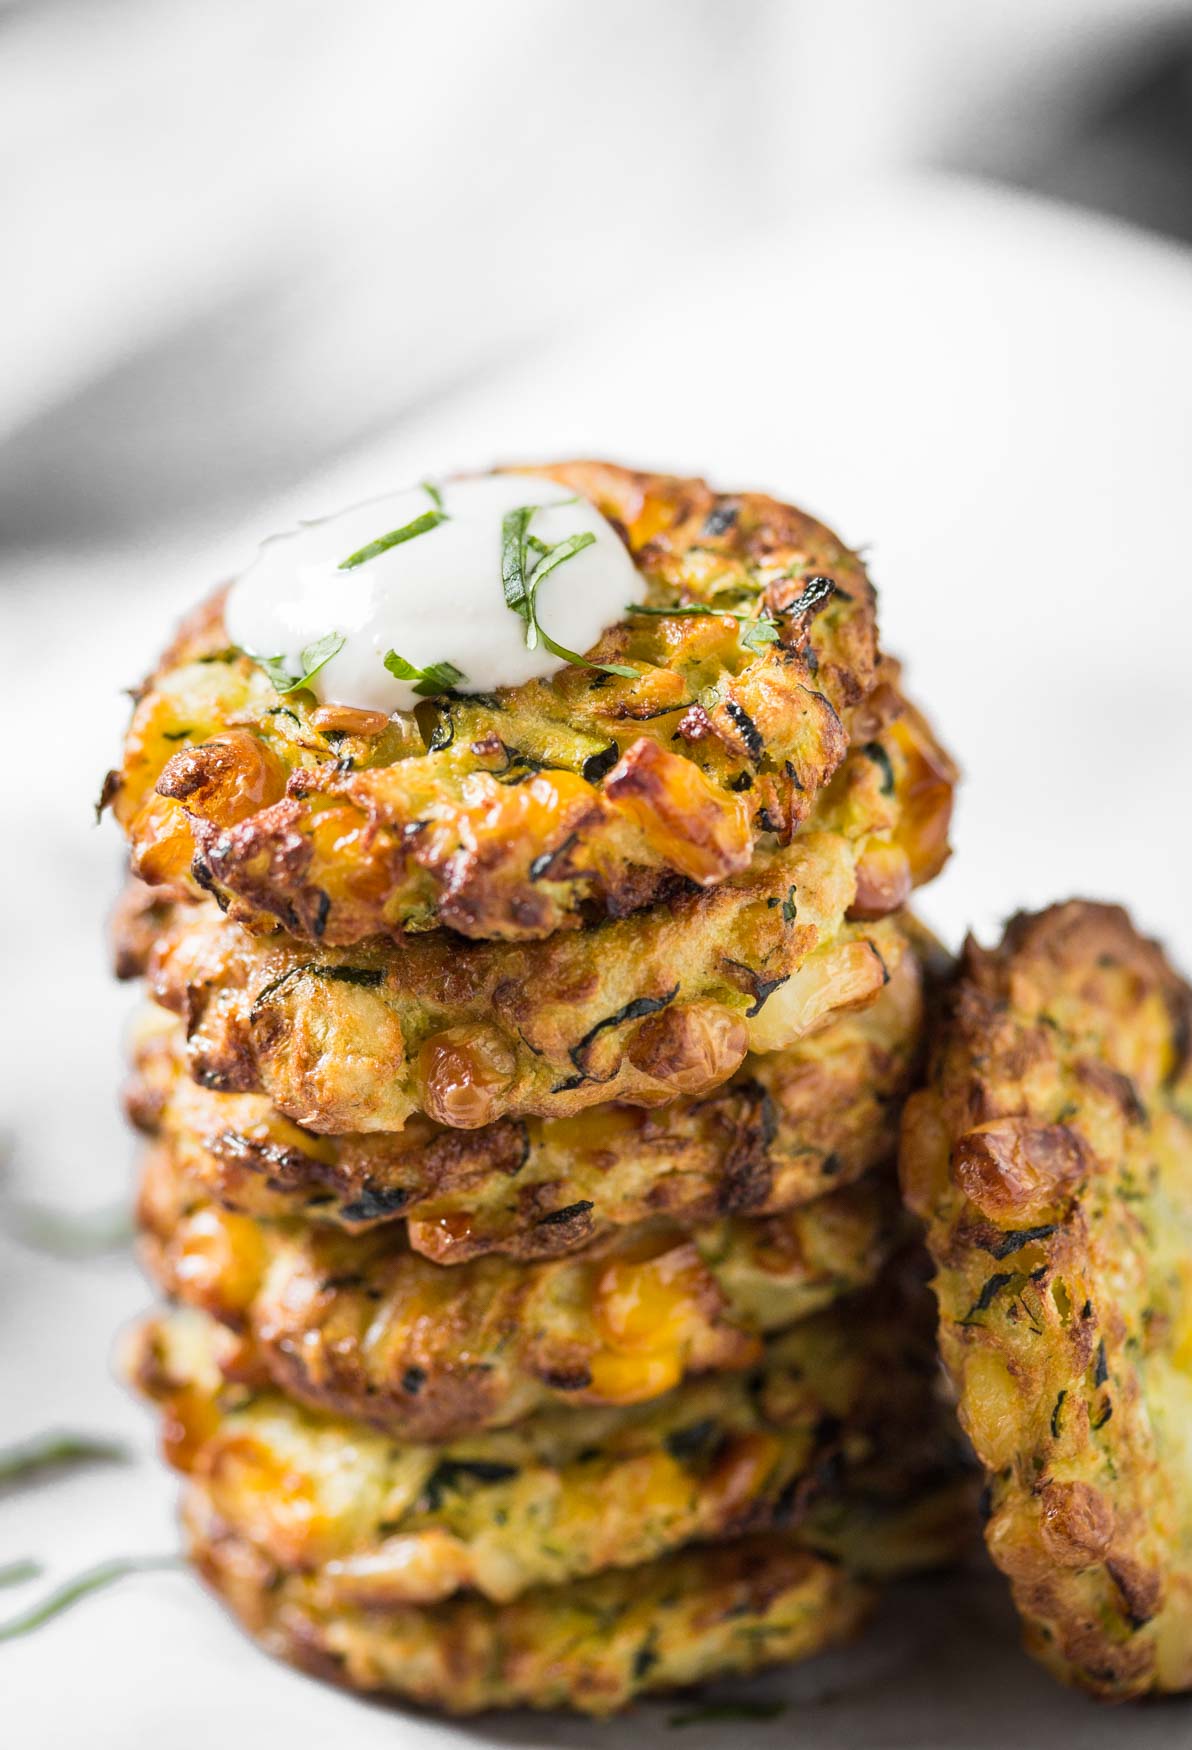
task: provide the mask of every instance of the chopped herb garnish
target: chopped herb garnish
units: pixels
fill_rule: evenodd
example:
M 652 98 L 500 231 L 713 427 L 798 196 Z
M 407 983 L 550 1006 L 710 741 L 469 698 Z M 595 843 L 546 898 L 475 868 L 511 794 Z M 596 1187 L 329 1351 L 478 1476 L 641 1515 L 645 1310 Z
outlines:
M 447 660 L 430 664 L 423 668 L 415 667 L 391 648 L 384 657 L 384 667 L 395 678 L 414 682 L 413 691 L 421 696 L 429 696 L 450 691 L 467 676 Z
M 0 1451 L 0 1485 L 18 1483 L 51 1469 L 100 1463 L 126 1462 L 130 1455 L 122 1444 L 108 1439 L 67 1432 L 54 1432 Z
M 658 607 L 642 604 L 627 604 L 624 612 L 635 615 L 664 618 L 673 617 L 706 617 L 731 618 L 743 626 L 739 639 L 744 648 L 758 653 L 764 646 L 778 643 L 780 635 L 776 621 L 763 609 L 759 614 L 706 604 L 692 604 L 680 606 Z
M 332 631 L 302 650 L 300 658 L 300 674 L 292 675 L 285 656 L 267 657 L 253 656 L 252 659 L 265 673 L 276 691 L 283 696 L 308 686 L 315 676 L 343 647 L 347 636 Z
M 506 605 L 526 622 L 526 648 L 533 650 L 541 642 L 551 653 L 567 663 L 630 679 L 639 679 L 639 671 L 626 665 L 597 663 L 561 645 L 546 632 L 538 618 L 536 596 L 541 582 L 558 566 L 595 543 L 596 536 L 589 531 L 577 533 L 558 543 L 548 545 L 529 533 L 530 521 L 542 505 L 526 505 L 507 512 L 502 525 L 502 583 Z M 531 551 L 537 556 L 533 565 L 526 564 Z
M 743 647 L 754 652 L 759 652 L 766 646 L 779 642 L 779 632 L 775 622 L 767 615 L 763 614 L 747 621 L 740 635 L 740 641 Z
M 741 620 L 752 616 L 727 608 L 720 608 L 707 604 L 697 604 L 662 606 L 630 603 L 625 605 L 624 611 L 629 614 L 647 617 L 727 617 Z
M 338 570 L 347 570 L 368 562 L 394 547 L 431 531 L 449 518 L 442 507 L 442 496 L 438 487 L 430 483 L 423 483 L 422 488 L 431 499 L 433 508 L 400 527 L 386 533 L 350 555 L 338 565 Z
M 125 1577 L 136 1573 L 181 1567 L 184 1563 L 179 1555 L 115 1558 L 94 1567 L 66 1582 L 39 1604 L 22 1614 L 0 1624 L 0 1642 L 13 1639 L 35 1630 L 85 1597 Z

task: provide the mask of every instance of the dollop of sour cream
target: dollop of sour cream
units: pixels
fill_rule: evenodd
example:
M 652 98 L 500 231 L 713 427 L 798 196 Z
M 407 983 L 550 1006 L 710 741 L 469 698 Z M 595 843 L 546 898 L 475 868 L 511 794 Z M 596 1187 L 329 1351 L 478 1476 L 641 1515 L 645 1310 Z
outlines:
M 307 673 L 332 649 L 307 684 L 322 703 L 390 713 L 409 710 L 435 687 L 436 667 L 450 663 L 455 691 L 486 692 L 547 676 L 566 664 L 541 640 L 529 647 L 526 619 L 507 605 L 502 566 L 510 513 L 536 506 L 527 522 L 526 574 L 545 565 L 535 595 L 536 619 L 554 642 L 582 656 L 640 594 L 640 581 L 622 539 L 593 505 L 563 485 L 528 472 L 445 480 L 377 498 L 264 541 L 253 564 L 232 584 L 224 613 L 231 641 L 293 680 Z M 405 678 L 390 671 L 405 664 L 417 672 Z

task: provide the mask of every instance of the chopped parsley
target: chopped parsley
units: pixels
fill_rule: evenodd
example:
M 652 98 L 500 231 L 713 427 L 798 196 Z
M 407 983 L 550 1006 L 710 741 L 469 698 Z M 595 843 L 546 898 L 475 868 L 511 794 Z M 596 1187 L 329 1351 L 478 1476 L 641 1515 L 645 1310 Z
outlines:
M 394 547 L 431 531 L 449 518 L 443 507 L 441 492 L 435 484 L 423 482 L 422 489 L 432 501 L 432 509 L 414 518 L 406 524 L 382 535 L 350 555 L 337 568 L 342 571 L 351 569 L 368 562 Z
M 414 682 L 413 691 L 422 696 L 440 694 L 451 690 L 467 676 L 454 665 L 446 659 L 420 668 L 412 664 L 391 649 L 384 658 L 384 668 L 397 679 Z
M 525 647 L 532 650 L 541 642 L 546 649 L 566 663 L 636 680 L 639 671 L 626 665 L 597 663 L 561 645 L 548 634 L 537 616 L 537 592 L 543 580 L 560 565 L 595 543 L 596 536 L 589 531 L 579 532 L 555 544 L 547 544 L 530 533 L 530 522 L 542 505 L 526 505 L 510 510 L 503 519 L 501 573 L 505 604 L 526 623 Z

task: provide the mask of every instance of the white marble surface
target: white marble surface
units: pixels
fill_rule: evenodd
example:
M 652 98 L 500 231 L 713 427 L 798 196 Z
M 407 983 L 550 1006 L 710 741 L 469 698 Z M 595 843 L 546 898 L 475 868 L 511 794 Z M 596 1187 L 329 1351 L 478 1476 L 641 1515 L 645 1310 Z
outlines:
M 7 752 L 0 778 L 7 855 L 3 859 L 3 1125 L 11 1145 L 10 1177 L 22 1191 L 90 1207 L 127 1186 L 133 1150 L 112 1108 L 127 995 L 108 983 L 99 931 L 120 862 L 113 830 L 92 830 L 87 813 L 125 717 L 116 687 L 136 679 L 173 614 L 272 527 L 441 468 L 567 452 L 607 453 L 789 493 L 869 547 L 888 637 L 967 771 L 953 866 L 925 898 L 923 912 L 954 942 L 969 921 L 986 933 L 1007 910 L 1075 892 L 1123 899 L 1192 966 L 1189 910 L 1192 600 L 1187 531 L 1192 451 L 1192 266 L 1185 255 L 1127 232 L 972 188 L 898 185 L 709 269 L 704 258 L 643 287 L 631 305 L 551 352 L 527 351 L 516 371 L 461 394 L 327 478 L 300 486 L 211 551 L 175 548 L 6 563 L 0 600 Z M 136 1578 L 0 1653 L 6 1744 L 197 1750 L 222 1731 L 233 1746 L 520 1744 L 670 1741 L 667 1703 L 610 1728 L 517 1718 L 456 1727 L 355 1703 L 274 1666 L 247 1646 L 187 1577 Z M 852 1749 L 991 1750 L 1008 1742 L 1167 1750 L 1192 1738 L 1187 1706 L 1107 1713 L 1055 1689 L 1020 1656 L 999 1585 L 976 1577 L 898 1595 L 858 1652 L 764 1681 L 757 1692 L 792 1700 L 779 1720 L 688 1728 L 684 1746 L 785 1743 Z M 0 1243 L 0 1441 L 62 1423 L 124 1433 L 137 1446 L 138 1464 L 0 1498 L 0 1561 L 36 1554 L 55 1578 L 106 1554 L 171 1547 L 173 1485 L 152 1460 L 148 1422 L 108 1375 L 113 1333 L 147 1298 L 133 1268 L 120 1262 L 64 1266 Z

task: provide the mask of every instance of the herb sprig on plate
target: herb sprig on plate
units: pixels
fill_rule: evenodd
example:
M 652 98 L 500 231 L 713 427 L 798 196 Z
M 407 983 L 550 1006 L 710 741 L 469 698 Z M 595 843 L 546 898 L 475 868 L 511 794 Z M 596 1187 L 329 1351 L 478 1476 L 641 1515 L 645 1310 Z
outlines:
M 115 1440 L 67 1431 L 45 1434 L 0 1451 L 0 1488 L 30 1480 L 43 1472 L 87 1465 L 126 1462 L 131 1458 L 127 1448 Z
M 537 616 L 537 592 L 544 579 L 562 564 L 595 543 L 596 536 L 589 531 L 580 532 L 551 545 L 530 533 L 531 521 L 538 510 L 555 506 L 525 505 L 513 509 L 504 516 L 502 526 L 502 584 L 506 605 L 524 621 L 526 626 L 525 642 L 528 649 L 536 649 L 539 641 L 553 654 L 571 665 L 588 668 L 630 679 L 639 679 L 639 671 L 626 665 L 594 662 L 560 644 L 548 634 Z
M 178 1553 L 114 1558 L 100 1563 L 65 1582 L 40 1602 L 17 1616 L 0 1623 L 0 1643 L 34 1631 L 87 1596 L 133 1574 L 166 1569 L 177 1569 L 186 1565 Z M 36 1563 L 23 1562 L 13 1566 L 25 1570 L 23 1579 L 34 1578 L 37 1570 Z

